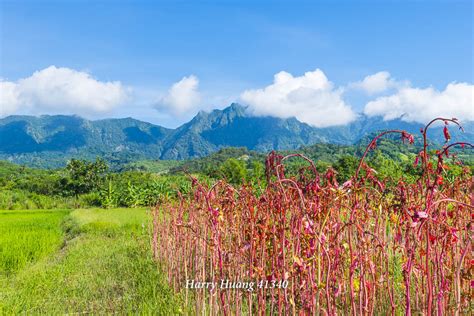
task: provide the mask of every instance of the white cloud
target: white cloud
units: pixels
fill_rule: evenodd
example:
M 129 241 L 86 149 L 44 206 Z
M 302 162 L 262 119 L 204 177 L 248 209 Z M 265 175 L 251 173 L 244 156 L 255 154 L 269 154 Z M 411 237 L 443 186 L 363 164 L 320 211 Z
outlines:
M 401 87 L 407 83 L 397 81 L 392 78 L 389 72 L 385 71 L 381 71 L 376 73 L 372 75 L 367 76 L 361 81 L 356 82 L 349 84 L 349 88 L 361 90 L 365 91 L 369 95 L 371 95 L 383 92 L 393 88 Z
M 402 116 L 404 120 L 409 121 L 426 122 L 436 117 L 455 117 L 461 120 L 474 120 L 474 85 L 466 83 L 451 83 L 442 91 L 438 91 L 431 87 L 423 89 L 408 87 L 401 88 L 398 92 L 392 95 L 380 97 L 367 103 L 363 112 L 370 116 L 375 116 L 380 115 L 386 120 L 394 119 Z
M 174 115 L 181 116 L 187 116 L 190 114 L 194 114 L 201 102 L 201 96 L 198 90 L 199 85 L 199 81 L 197 77 L 193 75 L 187 77 L 183 77 L 180 81 L 173 84 L 166 94 L 166 95 L 161 98 L 156 106 L 158 110 Z
M 364 113 L 370 116 L 381 116 L 386 120 L 402 117 L 407 121 L 425 122 L 437 116 L 456 117 L 461 120 L 474 120 L 474 85 L 470 83 L 450 83 L 441 91 L 432 87 L 426 88 L 411 87 L 408 81 L 394 80 L 387 71 L 382 71 L 366 77 L 361 81 L 350 83 L 345 87 L 335 87 L 321 70 L 317 69 L 300 76 L 295 76 L 283 71 L 275 74 L 273 83 L 263 88 L 247 90 L 240 94 L 240 100 L 249 107 L 249 113 L 258 116 L 268 115 L 283 118 L 295 117 L 301 121 L 317 127 L 324 127 L 347 124 L 355 119 L 356 115 L 350 105 L 343 100 L 351 95 L 344 93 L 351 89 L 361 89 L 369 95 L 384 93 L 366 103 Z M 117 81 L 110 82 L 100 81 L 87 73 L 71 69 L 51 66 L 34 73 L 30 76 L 16 81 L 8 81 L 0 78 L 0 117 L 12 114 L 74 114 L 97 117 L 97 114 L 109 115 L 121 109 L 129 115 L 135 116 L 136 110 L 118 106 L 127 101 L 139 102 L 143 95 L 137 95 L 131 100 L 129 90 Z M 204 94 L 199 91 L 199 81 L 196 76 L 190 75 L 173 84 L 160 99 L 156 106 L 170 121 L 183 122 L 201 109 L 212 110 L 216 105 L 225 106 L 235 99 Z M 145 102 L 148 109 L 150 97 Z
M 12 114 L 17 110 L 20 104 L 18 89 L 15 87 L 18 86 L 14 83 L 6 81 L 0 81 L 0 117 L 6 116 Z
M 51 112 L 68 114 L 71 113 L 83 115 L 108 112 L 123 102 L 127 99 L 127 92 L 120 82 L 102 82 L 97 80 L 87 73 L 67 68 L 59 68 L 54 65 L 34 73 L 29 77 L 13 82 L 3 80 L 0 84 L 0 115 L 3 116 L 16 113 L 20 111 L 23 113 L 46 113 Z
M 245 104 L 249 105 L 249 110 L 252 114 L 260 116 L 267 115 L 283 118 L 294 117 L 301 121 L 317 127 L 324 127 L 347 124 L 355 119 L 356 115 L 348 105 L 346 105 L 341 96 L 342 90 L 335 90 L 332 84 L 319 68 L 312 72 L 307 72 L 302 76 L 298 77 L 294 77 L 289 73 L 283 71 L 278 73 L 274 77 L 274 83 L 262 89 L 251 90 L 247 90 L 242 93 L 240 98 Z

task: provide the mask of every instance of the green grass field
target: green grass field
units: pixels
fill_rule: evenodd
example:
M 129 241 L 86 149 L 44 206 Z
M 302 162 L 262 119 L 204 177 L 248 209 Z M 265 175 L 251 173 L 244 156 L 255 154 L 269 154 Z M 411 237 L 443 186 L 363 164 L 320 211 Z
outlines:
M 42 211 L 0 211 L 0 314 L 44 314 L 85 313 L 102 314 L 107 313 L 132 314 L 180 314 L 181 298 L 173 294 L 151 257 L 148 226 L 150 218 L 146 209 L 89 209 L 69 211 L 64 210 Z

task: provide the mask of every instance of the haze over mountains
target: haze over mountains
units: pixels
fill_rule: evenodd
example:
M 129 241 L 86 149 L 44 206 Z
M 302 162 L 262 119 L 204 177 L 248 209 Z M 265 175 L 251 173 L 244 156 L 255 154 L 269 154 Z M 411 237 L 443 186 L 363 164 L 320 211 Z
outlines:
M 126 156 L 128 160 L 139 159 L 186 159 L 205 156 L 226 146 L 245 147 L 252 150 L 265 152 L 273 150 L 297 149 L 302 146 L 318 143 L 352 144 L 357 142 L 367 135 L 376 131 L 390 129 L 403 129 L 418 135 L 422 124 L 405 122 L 400 119 L 385 121 L 380 117 L 368 117 L 361 114 L 357 120 L 347 125 L 324 128 L 316 128 L 301 122 L 294 118 L 283 119 L 272 117 L 257 117 L 248 115 L 244 106 L 235 103 L 222 110 L 214 110 L 210 113 L 200 112 L 190 121 L 175 129 L 166 128 L 131 118 L 115 119 L 106 119 L 93 121 L 74 116 L 55 115 L 51 116 L 10 116 L 0 120 L 0 158 L 20 163 L 34 164 L 35 160 L 48 160 L 50 166 L 63 165 L 67 159 L 74 157 L 83 158 L 105 157 L 109 159 L 121 159 Z M 474 140 L 474 122 L 464 122 L 465 133 L 460 134 L 451 129 L 456 140 Z M 442 142 L 442 132 L 432 133 L 435 140 Z

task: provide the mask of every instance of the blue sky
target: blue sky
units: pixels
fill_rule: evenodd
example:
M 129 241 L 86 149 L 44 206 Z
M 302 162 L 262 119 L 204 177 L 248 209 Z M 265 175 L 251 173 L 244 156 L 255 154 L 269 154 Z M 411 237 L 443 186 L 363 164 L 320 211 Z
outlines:
M 297 77 L 320 68 L 334 87 L 333 92 L 381 71 L 389 72 L 392 79 L 398 82 L 408 81 L 411 88 L 424 89 L 431 88 L 442 93 L 450 82 L 465 83 L 472 89 L 473 77 L 473 6 L 471 1 L 372 1 L 97 1 L 91 3 L 84 1 L 1 1 L 0 76 L 2 80 L 15 83 L 53 65 L 88 74 L 99 82 L 119 82 L 128 92 L 127 100 L 111 110 L 102 112 L 101 116 L 131 116 L 170 126 L 180 123 L 200 109 L 226 106 L 229 101 L 241 99 L 243 91 L 264 88 L 272 84 L 274 75 L 282 70 Z M 156 103 L 165 103 L 166 95 L 172 85 L 192 75 L 197 79 L 199 98 L 192 98 L 197 104 L 184 108 L 190 110 L 183 116 L 173 112 L 163 113 L 164 105 L 156 107 Z M 355 112 L 361 112 L 370 100 L 397 94 L 400 89 L 392 87 L 392 91 L 382 91 L 381 96 L 368 96 L 358 91 L 346 91 L 341 98 Z M 15 113 L 54 113 L 54 106 L 38 106 L 37 111 L 32 110 L 35 104 L 26 106 L 25 101 L 15 108 Z M 271 114 L 256 104 L 254 114 Z M 248 103 L 259 103 L 248 96 Z M 87 116 L 87 112 L 78 110 L 78 114 Z M 280 106 L 291 106 L 291 101 Z M 166 106 L 174 106 L 170 100 Z

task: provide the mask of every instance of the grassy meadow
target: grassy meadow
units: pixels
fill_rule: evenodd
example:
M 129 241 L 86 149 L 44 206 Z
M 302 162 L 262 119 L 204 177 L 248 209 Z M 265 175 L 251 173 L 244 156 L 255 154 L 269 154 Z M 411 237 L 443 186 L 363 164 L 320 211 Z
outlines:
M 153 261 L 150 249 L 149 226 L 150 215 L 146 209 L 126 209 L 98 209 L 15 211 L 0 211 L 0 314 L 44 314 L 85 313 L 102 314 L 106 313 L 173 314 L 180 313 L 180 298 L 171 291 Z

